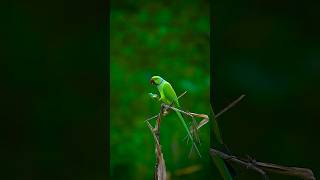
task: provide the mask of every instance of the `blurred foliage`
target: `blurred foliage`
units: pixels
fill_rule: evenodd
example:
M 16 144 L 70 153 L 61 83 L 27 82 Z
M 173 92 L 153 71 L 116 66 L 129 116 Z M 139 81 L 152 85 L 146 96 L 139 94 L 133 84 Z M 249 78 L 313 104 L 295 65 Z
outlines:
M 210 110 L 210 88 L 209 35 L 210 31 L 209 16 L 209 2 L 205 1 L 151 1 L 143 0 L 133 1 L 129 0 L 120 2 L 115 0 L 111 2 L 110 33 L 110 47 L 111 101 L 110 114 L 111 179 L 152 179 L 155 164 L 154 143 L 152 136 L 144 121 L 159 112 L 160 103 L 153 100 L 148 96 L 148 92 L 158 93 L 156 87 L 150 85 L 149 81 L 152 75 L 159 75 L 171 83 L 178 95 L 185 91 L 189 92 L 179 100 L 184 109 L 193 112 L 209 114 Z M 209 142 L 209 125 L 204 126 L 199 133 L 203 143 L 200 148 L 204 158 L 199 159 L 195 153 L 189 158 L 188 157 L 191 145 L 182 140 L 186 134 L 181 123 L 174 113 L 171 113 L 162 120 L 160 137 L 168 172 L 172 179 L 181 178 L 185 179 L 204 178 L 210 173 L 208 150 Z M 181 169 L 196 165 L 200 171 L 185 175 Z

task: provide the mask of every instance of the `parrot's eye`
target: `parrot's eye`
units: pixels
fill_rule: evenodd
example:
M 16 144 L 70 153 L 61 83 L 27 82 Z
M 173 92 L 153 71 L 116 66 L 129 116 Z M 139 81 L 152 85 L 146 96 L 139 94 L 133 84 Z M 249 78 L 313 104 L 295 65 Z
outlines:
M 151 79 L 150 82 L 153 86 L 155 83 L 153 79 Z

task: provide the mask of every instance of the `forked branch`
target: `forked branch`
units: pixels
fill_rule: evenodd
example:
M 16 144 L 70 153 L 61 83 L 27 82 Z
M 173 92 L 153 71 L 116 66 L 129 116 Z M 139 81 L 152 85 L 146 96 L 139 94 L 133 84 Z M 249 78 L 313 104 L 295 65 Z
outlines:
M 155 144 L 156 163 L 155 168 L 154 175 L 154 179 L 157 180 L 166 180 L 166 170 L 165 161 L 163 157 L 163 154 L 161 150 L 160 137 L 160 130 L 161 114 L 162 110 L 160 110 L 160 112 L 158 116 L 157 121 L 155 128 L 153 128 L 151 124 L 147 121 L 146 122 L 154 138 Z
M 219 156 L 223 159 L 230 162 L 238 164 L 248 169 L 250 169 L 256 171 L 262 175 L 263 179 L 268 179 L 266 172 L 271 172 L 284 175 L 290 176 L 294 176 L 299 177 L 305 180 L 315 180 L 313 173 L 310 169 L 305 168 L 293 167 L 288 167 L 280 165 L 278 165 L 270 163 L 259 162 L 255 160 L 252 158 L 243 159 L 235 156 L 224 153 L 215 149 L 211 148 L 210 151 L 211 156 Z
M 159 114 L 155 115 L 152 117 L 145 120 L 154 138 L 155 143 L 156 163 L 154 175 L 154 179 L 157 180 L 165 180 L 167 175 L 166 174 L 166 170 L 165 161 L 163 157 L 163 154 L 161 150 L 160 137 L 160 127 L 161 119 L 162 115 L 170 109 L 179 111 L 180 112 L 192 117 L 192 118 L 197 117 L 203 118 L 203 119 L 199 124 L 198 123 L 196 128 L 197 130 L 207 123 L 209 119 L 207 115 L 203 114 L 199 114 L 188 112 L 183 111 L 179 109 L 172 107 L 172 105 L 173 104 L 169 105 L 162 104 L 161 107 Z M 156 124 L 154 128 L 152 126 L 149 122 L 150 120 L 156 118 L 157 118 Z M 178 98 L 182 97 L 187 92 L 183 92 Z

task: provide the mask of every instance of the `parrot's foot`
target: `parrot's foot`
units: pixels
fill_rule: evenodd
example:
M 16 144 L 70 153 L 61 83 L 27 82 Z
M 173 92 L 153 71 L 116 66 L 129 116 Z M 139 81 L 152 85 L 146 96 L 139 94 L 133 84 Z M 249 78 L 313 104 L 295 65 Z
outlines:
M 159 100 L 160 99 L 158 95 L 157 94 L 149 93 L 148 93 L 151 98 L 154 99 Z
M 171 109 L 169 108 L 172 106 L 163 105 L 162 108 L 163 106 L 162 110 L 162 114 L 165 116 L 170 113 Z
M 166 116 L 169 112 L 170 109 L 166 107 L 167 106 L 163 103 L 162 105 L 161 103 L 161 114 L 164 116 Z

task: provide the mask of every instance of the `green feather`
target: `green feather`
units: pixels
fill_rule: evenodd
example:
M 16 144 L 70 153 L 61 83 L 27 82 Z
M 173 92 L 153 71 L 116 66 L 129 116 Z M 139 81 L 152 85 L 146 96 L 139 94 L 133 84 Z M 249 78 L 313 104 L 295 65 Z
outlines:
M 200 158 L 201 156 L 201 154 L 198 148 L 197 149 L 197 145 L 196 145 L 192 136 L 183 118 L 180 112 L 176 111 L 176 112 L 178 116 L 181 121 L 181 122 L 186 130 L 188 134 L 188 135 L 192 142 L 194 147 L 195 147 L 196 150 Z

